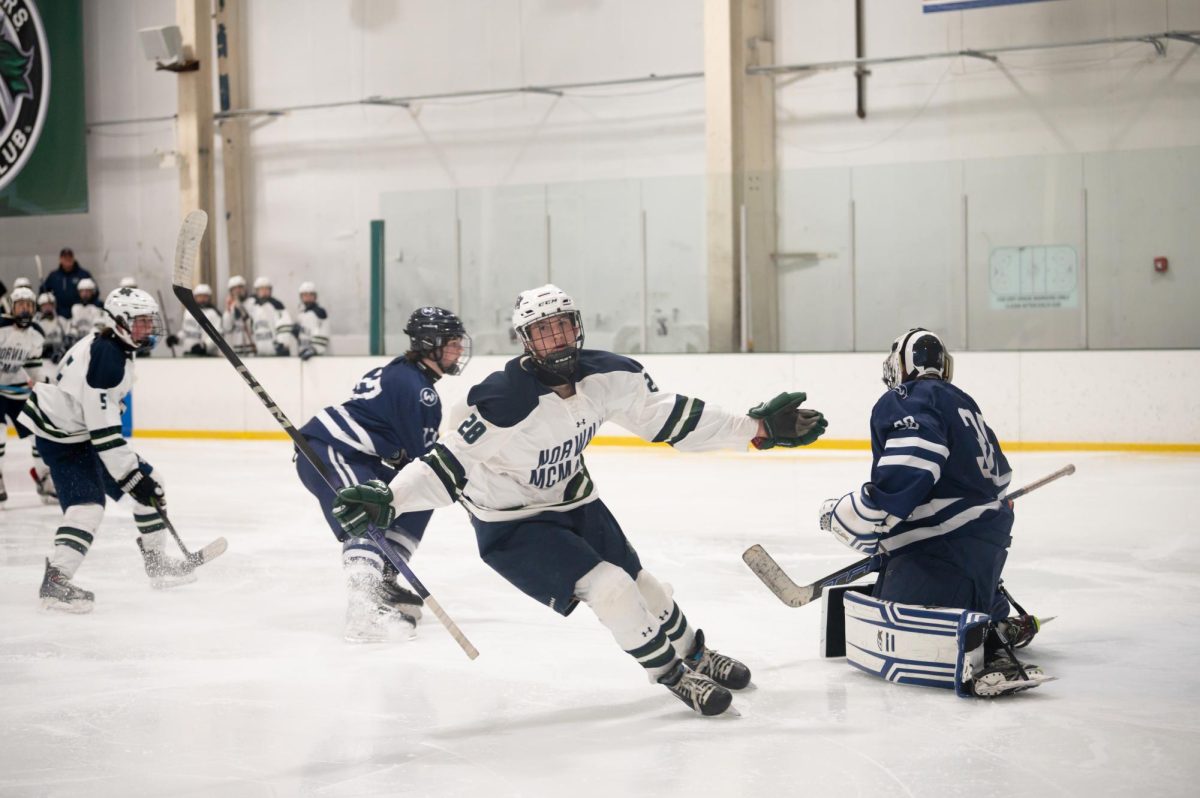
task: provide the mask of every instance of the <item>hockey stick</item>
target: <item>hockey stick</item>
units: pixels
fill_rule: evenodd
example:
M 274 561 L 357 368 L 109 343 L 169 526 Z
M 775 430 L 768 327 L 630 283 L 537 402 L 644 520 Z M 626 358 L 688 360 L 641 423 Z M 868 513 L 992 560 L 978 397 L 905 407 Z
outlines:
M 214 559 L 224 553 L 227 548 L 227 540 L 223 537 L 219 537 L 197 552 L 190 552 L 185 545 L 161 506 L 156 502 L 155 507 L 158 511 L 166 527 L 184 555 L 192 570 Z
M 801 607 L 820 597 L 826 587 L 848 584 L 879 569 L 885 555 L 877 555 L 863 559 L 830 574 L 810 584 L 801 586 L 796 584 L 761 545 L 755 544 L 743 552 L 743 561 L 781 601 L 791 607 Z M 1010 502 L 1057 479 L 1075 473 L 1075 466 L 1070 464 L 1009 494 L 1004 498 Z
M 165 310 L 165 306 L 161 290 L 158 290 L 157 293 L 160 310 L 162 310 L 162 315 L 163 321 L 167 335 L 168 341 L 174 337 L 168 320 L 168 316 Z M 168 344 L 173 358 L 178 356 L 174 345 Z
M 215 344 L 292 440 L 296 448 L 309 462 L 330 488 L 336 492 L 337 488 L 324 464 L 312 449 L 308 442 L 294 427 L 282 409 L 276 404 L 201 310 L 192 293 L 192 276 L 201 240 L 207 225 L 207 214 L 200 209 L 188 213 L 181 227 L 177 244 L 173 282 L 173 293 Z M 479 653 L 403 560 L 396 554 L 387 539 L 374 527 L 368 529 L 368 536 L 374 541 L 386 558 L 406 579 L 471 660 L 475 659 Z

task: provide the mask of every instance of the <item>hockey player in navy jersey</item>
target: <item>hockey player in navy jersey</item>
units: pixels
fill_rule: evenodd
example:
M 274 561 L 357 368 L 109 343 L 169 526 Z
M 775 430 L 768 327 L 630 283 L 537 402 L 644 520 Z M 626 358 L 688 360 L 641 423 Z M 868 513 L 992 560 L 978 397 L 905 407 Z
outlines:
M 461 375 L 470 357 L 470 340 L 459 317 L 440 307 L 422 307 L 412 313 L 404 330 L 410 338 L 410 350 L 386 365 L 365 373 L 345 403 L 324 408 L 299 430 L 342 487 L 374 480 L 390 481 L 406 463 L 429 452 L 437 440 L 443 411 L 435 383 L 444 375 Z M 366 534 L 348 536 L 332 513 L 336 495 L 306 458 L 298 457 L 297 470 L 303 484 L 316 497 L 335 536 L 343 543 L 343 563 L 349 592 L 344 637 L 351 642 L 385 641 L 398 624 L 412 630 L 421 616 L 422 599 L 397 584 L 397 573 Z M 387 538 L 406 563 L 416 551 L 432 513 L 430 509 L 401 514 L 383 528 Z
M 704 716 L 722 714 L 732 705 L 730 691 L 745 688 L 750 683 L 750 670 L 738 660 L 707 648 L 703 631 L 693 628 L 663 585 L 647 569 L 597 492 L 582 456 L 585 448 L 605 420 L 612 420 L 649 441 L 665 442 L 683 451 L 803 445 L 814 442 L 826 425 L 820 412 L 799 409 L 804 394 L 783 394 L 744 415 L 728 412 L 695 398 L 660 391 L 638 362 L 607 352 L 583 349 L 583 320 L 571 297 L 551 284 L 521 293 L 513 313 L 513 326 L 526 352 L 470 390 L 466 406 L 451 419 L 451 433 L 424 457 L 408 466 L 388 486 L 378 481 L 341 491 L 334 513 L 352 532 L 373 523 L 386 528 L 395 514 L 427 510 L 459 501 L 470 513 L 482 559 L 519 590 L 565 616 L 581 602 L 587 603 L 621 647 L 657 682 Z
M 161 511 L 166 507 L 160 474 L 131 449 L 121 434 L 121 404 L 133 384 L 134 353 L 150 347 L 163 328 L 157 303 L 147 292 L 133 288 L 118 288 L 106 298 L 99 331 L 87 334 L 66 353 L 53 383 L 37 383 L 22 410 L 22 421 L 39 437 L 39 448 L 57 487 L 63 519 L 54 536 L 54 543 L 39 593 L 45 608 L 80 613 L 91 611 L 95 595 L 70 582 L 92 545 L 102 518 L 106 496 L 116 501 L 125 493 L 134 500 L 133 515 L 140 534 L 137 540 L 147 573 L 154 587 L 170 587 L 195 580 L 194 565 L 168 557 L 164 552 L 166 533 Z
M 952 382 L 953 359 L 936 333 L 917 327 L 896 338 L 883 365 L 883 380 L 889 389 L 874 406 L 871 418 L 872 468 L 870 481 L 841 497 L 825 501 L 820 513 L 820 526 L 855 550 L 880 557 L 881 568 L 871 596 L 884 601 L 969 610 L 987 615 L 1009 644 L 1026 645 L 1038 629 L 1036 619 L 1026 615 L 1008 619 L 1009 603 L 999 587 L 1014 518 L 1011 502 L 1005 500 L 1012 473 L 994 432 L 988 427 L 976 402 Z M 986 670 L 975 675 L 976 689 L 995 688 L 1001 681 L 1020 679 L 1019 667 L 993 631 L 985 641 Z M 1042 676 L 1036 666 L 1024 665 L 1027 673 Z

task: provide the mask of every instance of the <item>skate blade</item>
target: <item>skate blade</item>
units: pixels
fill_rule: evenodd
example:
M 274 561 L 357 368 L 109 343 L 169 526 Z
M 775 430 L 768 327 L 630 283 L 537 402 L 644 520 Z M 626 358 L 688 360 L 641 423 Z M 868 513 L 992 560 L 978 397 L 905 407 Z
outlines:
M 196 582 L 198 577 L 193 573 L 189 572 L 188 574 L 176 577 L 151 577 L 151 587 L 158 590 L 167 590 Z
M 975 697 L 984 698 L 993 698 L 1017 693 L 1035 688 L 1044 683 L 1057 680 L 1057 676 L 1034 676 L 1027 680 L 1009 681 L 985 687 L 983 692 L 977 693 Z
M 85 614 L 92 611 L 94 602 L 75 602 L 73 603 L 63 602 L 53 598 L 42 598 L 42 605 L 43 609 L 74 614 Z

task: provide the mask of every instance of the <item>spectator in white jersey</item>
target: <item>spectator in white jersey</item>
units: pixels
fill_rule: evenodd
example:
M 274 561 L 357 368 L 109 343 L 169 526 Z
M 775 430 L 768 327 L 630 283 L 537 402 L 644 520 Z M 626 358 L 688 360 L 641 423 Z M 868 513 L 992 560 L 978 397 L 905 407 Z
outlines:
M 71 325 L 68 320 L 58 314 L 54 295 L 49 292 L 45 292 L 37 297 L 38 310 L 34 320 L 42 329 L 44 337 L 43 360 L 57 365 L 65 352 L 74 341 Z
M 448 434 L 386 484 L 378 480 L 338 490 L 340 505 L 331 510 L 352 537 L 362 536 L 368 523 L 386 529 L 397 514 L 427 510 L 459 501 L 470 514 L 482 559 L 519 590 L 565 616 L 583 601 L 647 675 L 703 716 L 722 714 L 732 705 L 731 692 L 749 686 L 750 670 L 741 662 L 707 648 L 704 632 L 691 626 L 669 592 L 642 564 L 622 529 L 598 495 L 582 453 L 604 421 L 612 420 L 650 442 L 665 442 L 683 451 L 801 446 L 814 442 L 826 426 L 820 412 L 799 409 L 804 393 L 785 393 L 740 415 L 689 397 L 661 391 L 637 361 L 607 352 L 583 349 L 582 317 L 570 296 L 552 284 L 522 292 L 513 313 L 513 323 L 526 351 L 469 391 L 465 406 L 452 411 Z
M 298 345 L 298 352 L 301 359 L 306 360 L 314 356 L 327 354 L 329 343 L 329 324 L 326 310 L 318 304 L 318 295 L 315 283 L 306 281 L 299 286 L 300 305 L 298 309 L 297 320 L 294 330 Z
M 33 384 L 41 380 L 42 353 L 44 340 L 41 328 L 34 320 L 35 297 L 31 288 L 22 286 L 11 292 L 12 305 L 11 314 L 0 318 L 0 503 L 7 501 L 2 465 L 6 450 L 6 419 L 10 420 L 20 438 L 29 437 L 31 431 L 17 419 Z
M 191 314 L 184 312 L 179 336 L 172 335 L 167 338 L 168 345 L 173 347 L 182 344 L 185 356 L 211 356 L 219 353 L 216 345 Z M 209 285 L 201 283 L 197 285 L 193 291 L 193 296 L 204 314 L 215 329 L 220 329 L 222 324 L 221 314 L 212 305 L 212 290 Z
M 80 301 L 72 307 L 70 315 L 73 335 L 78 340 L 95 331 L 102 316 L 103 310 L 98 297 L 98 286 L 90 276 L 79 281 L 77 288 Z
M 248 304 L 252 325 L 255 350 L 258 355 L 290 356 L 291 352 L 288 345 L 293 333 L 293 322 L 283 303 L 273 297 L 273 287 L 270 279 L 262 275 L 254 280 L 254 296 Z
M 227 286 L 228 292 L 220 330 L 233 350 L 238 354 L 243 356 L 255 353 L 253 333 L 245 278 L 239 275 L 235 275 L 229 278 Z

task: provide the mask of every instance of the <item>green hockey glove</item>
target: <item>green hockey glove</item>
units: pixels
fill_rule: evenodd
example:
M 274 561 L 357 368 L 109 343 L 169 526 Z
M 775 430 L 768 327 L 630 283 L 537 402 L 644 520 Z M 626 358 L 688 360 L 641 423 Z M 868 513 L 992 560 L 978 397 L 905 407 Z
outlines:
M 371 480 L 359 485 L 343 488 L 337 491 L 337 499 L 331 512 L 349 537 L 365 537 L 369 524 L 381 529 L 389 528 L 395 517 L 395 510 L 391 503 L 394 497 L 390 487 L 380 480 Z
M 769 449 L 776 446 L 791 448 L 808 445 L 816 441 L 825 431 L 828 423 L 819 411 L 799 408 L 806 398 L 806 394 L 802 392 L 783 392 L 768 402 L 761 403 L 747 411 L 750 417 L 762 421 L 767 435 L 753 438 L 752 443 L 757 449 Z

